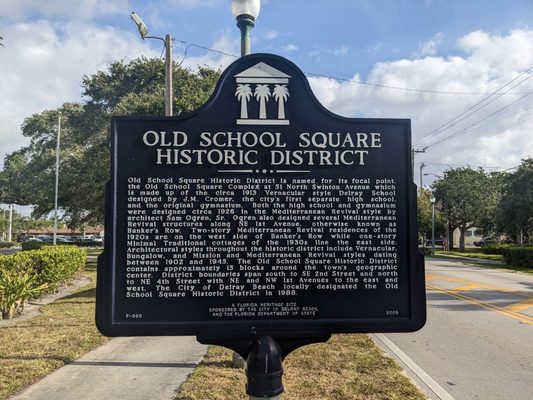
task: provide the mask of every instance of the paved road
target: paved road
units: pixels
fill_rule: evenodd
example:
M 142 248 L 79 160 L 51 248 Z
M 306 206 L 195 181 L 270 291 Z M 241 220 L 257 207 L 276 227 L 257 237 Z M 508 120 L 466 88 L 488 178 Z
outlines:
M 425 376 L 428 387 L 415 376 L 418 382 L 433 399 L 482 400 L 533 399 L 533 275 L 507 272 L 500 270 L 476 267 L 456 261 L 429 259 L 426 263 L 426 277 L 428 304 L 428 323 L 417 333 L 377 335 L 376 341 L 386 348 L 389 341 L 388 352 L 395 349 L 410 367 L 403 366 L 413 375 Z

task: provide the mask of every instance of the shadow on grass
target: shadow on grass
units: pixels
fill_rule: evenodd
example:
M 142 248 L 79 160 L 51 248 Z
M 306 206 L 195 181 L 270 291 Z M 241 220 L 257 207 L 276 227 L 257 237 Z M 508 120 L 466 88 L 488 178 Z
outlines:
M 41 356 L 22 356 L 18 355 L 20 356 L 0 356 L 0 360 L 7 360 L 14 361 L 12 360 L 24 361 L 47 360 L 51 360 L 60 361 L 66 364 L 70 363 L 75 360 L 73 359 L 68 357 L 54 356 L 45 355 Z
M 139 367 L 162 368 L 194 368 L 198 364 L 192 363 L 175 363 L 153 362 L 144 362 L 122 361 L 107 361 L 85 360 L 78 360 L 71 363 L 72 365 L 89 366 L 101 366 L 124 367 Z
M 235 366 L 234 366 L 231 360 L 227 360 L 223 361 L 202 361 L 197 365 L 201 366 L 210 367 L 222 368 L 239 369 L 241 369 Z
M 58 303 L 74 303 L 69 301 L 69 300 L 73 300 L 83 298 L 92 298 L 94 299 L 96 295 L 96 288 L 90 288 L 64 297 L 60 299 L 58 299 Z

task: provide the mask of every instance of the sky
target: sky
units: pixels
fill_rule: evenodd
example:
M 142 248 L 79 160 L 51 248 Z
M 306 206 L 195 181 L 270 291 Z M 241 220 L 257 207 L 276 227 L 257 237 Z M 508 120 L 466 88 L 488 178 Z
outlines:
M 326 108 L 342 116 L 377 118 L 408 118 L 412 120 L 413 148 L 426 150 L 415 157 L 415 178 L 418 183 L 420 166 L 423 162 L 423 184 L 427 185 L 449 168 L 462 166 L 483 167 L 490 171 L 513 169 L 525 158 L 533 156 L 533 33 L 533 0 L 261 0 L 261 10 L 252 33 L 252 52 L 273 53 L 290 59 L 306 73 L 316 96 Z M 228 0 L 16 0 L 0 0 L 0 32 L 4 46 L 0 48 L 0 159 L 28 143 L 19 130 L 25 118 L 48 109 L 55 109 L 65 102 L 83 102 L 81 83 L 83 77 L 105 69 L 115 60 L 129 61 L 141 56 L 161 57 L 162 41 L 141 39 L 129 16 L 133 10 L 142 18 L 153 36 L 173 35 L 173 59 L 194 70 L 203 65 L 224 69 L 240 52 L 240 37 Z

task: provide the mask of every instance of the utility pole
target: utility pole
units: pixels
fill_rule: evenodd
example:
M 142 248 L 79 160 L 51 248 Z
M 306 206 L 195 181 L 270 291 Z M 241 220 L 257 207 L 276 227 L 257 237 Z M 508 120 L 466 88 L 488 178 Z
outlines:
M 54 210 L 55 210 L 54 215 L 54 220 L 53 241 L 53 245 L 56 245 L 57 241 L 57 235 L 58 213 L 58 194 L 59 172 L 60 150 L 61 119 L 61 113 L 59 113 L 58 120 L 57 138 L 56 147 L 56 160 L 55 183 L 55 188 L 54 205 L 55 203 Z
M 165 81 L 166 85 L 165 94 L 165 116 L 173 116 L 172 92 L 173 88 L 172 65 L 172 39 L 170 34 L 165 35 L 165 75 L 166 79 Z
M 415 154 L 420 153 L 425 153 L 425 148 L 423 149 L 418 149 L 412 148 L 411 153 L 412 174 L 413 183 L 414 181 L 415 183 L 414 163 L 415 165 Z M 422 171 L 420 179 L 421 183 L 420 184 L 419 193 L 421 193 L 422 185 Z M 424 164 L 425 163 L 422 163 L 421 168 L 421 172 Z
M 423 168 L 425 167 L 425 163 L 423 161 L 420 166 L 420 188 L 419 190 L 421 194 L 423 187 Z

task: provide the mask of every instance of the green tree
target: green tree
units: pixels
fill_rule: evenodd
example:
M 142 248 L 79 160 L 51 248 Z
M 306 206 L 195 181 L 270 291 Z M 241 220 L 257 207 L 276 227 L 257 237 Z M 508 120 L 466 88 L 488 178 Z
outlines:
M 443 177 L 437 180 L 433 185 L 435 196 L 448 223 L 450 246 L 453 247 L 453 232 L 457 227 L 460 231 L 460 250 L 464 252 L 465 244 L 465 232 L 472 227 L 478 227 L 491 218 L 494 219 L 495 209 L 500 195 L 497 182 L 502 180 L 498 174 L 487 174 L 481 169 L 475 170 L 468 168 L 459 168 L 446 171 Z
M 502 195 L 498 205 L 496 214 L 497 226 L 499 231 L 508 235 L 519 242 L 521 242 L 524 235 L 530 243 L 533 239 L 533 158 L 529 158 L 522 161 L 522 163 L 515 173 L 507 175 L 504 180 L 503 185 Z
M 35 215 L 47 215 L 54 207 L 55 154 L 58 118 L 61 112 L 61 143 L 59 193 L 59 205 L 71 226 L 102 223 L 104 215 L 104 187 L 109 178 L 110 149 L 109 136 L 110 118 L 114 115 L 164 115 L 164 64 L 163 60 L 140 58 L 127 63 L 113 62 L 106 71 L 100 71 L 90 76 L 84 76 L 82 82 L 84 102 L 79 104 L 67 103 L 57 110 L 47 110 L 26 119 L 22 126 L 22 134 L 30 139 L 30 144 L 6 157 L 3 170 L 0 174 L 0 202 L 36 205 Z M 195 110 L 203 104 L 211 94 L 219 76 L 219 72 L 202 66 L 196 73 L 174 65 L 175 84 L 173 105 L 178 114 Z

